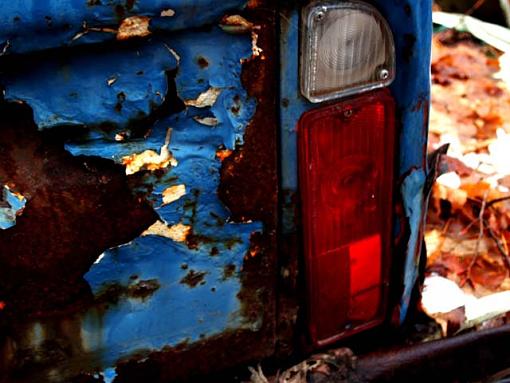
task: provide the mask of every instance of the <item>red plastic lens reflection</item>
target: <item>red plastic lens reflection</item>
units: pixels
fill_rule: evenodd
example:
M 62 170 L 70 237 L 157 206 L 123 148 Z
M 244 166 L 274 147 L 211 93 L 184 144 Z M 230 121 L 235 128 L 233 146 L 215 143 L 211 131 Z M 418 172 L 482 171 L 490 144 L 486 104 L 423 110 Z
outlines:
M 344 336 L 381 322 L 384 316 L 386 288 L 390 259 L 391 227 L 394 136 L 394 103 L 388 91 L 383 90 L 305 113 L 299 123 L 300 188 L 302 197 L 310 331 L 315 344 L 322 345 L 335 341 Z

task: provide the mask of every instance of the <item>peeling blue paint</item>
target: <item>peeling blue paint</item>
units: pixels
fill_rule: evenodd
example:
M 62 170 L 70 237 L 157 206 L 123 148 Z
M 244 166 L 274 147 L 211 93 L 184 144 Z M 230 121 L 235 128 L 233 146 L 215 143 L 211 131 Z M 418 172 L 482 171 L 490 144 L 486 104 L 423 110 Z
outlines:
M 151 111 L 161 105 L 167 92 L 166 72 L 177 68 L 177 60 L 162 41 L 132 47 L 120 47 L 97 52 L 68 52 L 64 55 L 56 55 L 42 61 L 35 68 L 31 63 L 16 67 L 3 73 L 0 79 L 5 88 L 5 98 L 9 101 L 24 101 L 33 108 L 35 121 L 40 129 L 62 125 L 98 125 L 106 123 L 124 127 L 132 120 L 149 115 Z
M 124 156 L 150 149 L 157 150 L 164 144 L 167 129 L 172 128 L 172 138 L 169 147 L 179 164 L 162 177 L 148 179 L 154 189 L 152 197 L 155 209 L 162 221 L 168 225 L 182 224 L 192 226 L 193 234 L 211 239 L 193 250 L 168 238 L 152 235 L 141 237 L 126 245 L 106 251 L 104 257 L 91 268 L 86 278 L 95 293 L 99 293 L 104 286 L 114 282 L 124 285 L 128 283 L 130 275 L 135 274 L 141 279 L 157 279 L 162 287 L 143 305 L 126 299 L 104 314 L 101 328 L 94 327 L 94 320 L 84 323 L 85 328 L 90 326 L 89 333 L 100 331 L 104 353 L 102 357 L 105 365 L 110 365 L 123 356 L 137 349 L 160 349 L 165 346 L 174 346 L 186 340 L 193 342 L 229 329 L 248 328 L 255 330 L 260 326 L 257 322 L 245 323 L 237 295 L 241 288 L 239 276 L 223 280 L 223 270 L 226 265 L 234 265 L 237 271 L 242 268 L 244 255 L 249 251 L 251 233 L 263 231 L 261 223 L 234 224 L 228 222 L 229 213 L 217 196 L 221 163 L 216 157 L 216 152 L 220 146 L 233 149 L 236 141 L 242 139 L 242 135 L 256 108 L 256 102 L 248 97 L 240 82 L 241 59 L 251 56 L 251 42 L 248 36 L 229 36 L 216 27 L 212 32 L 174 35 L 171 40 L 163 41 L 180 56 L 179 70 L 175 79 L 178 97 L 185 100 L 194 99 L 211 87 L 222 89 L 220 95 L 212 106 L 205 109 L 192 107 L 158 121 L 152 128 L 150 136 L 145 140 L 117 142 L 102 138 L 94 141 L 68 143 L 67 148 L 73 155 L 95 155 L 119 161 Z M 183 183 L 189 192 L 178 200 L 163 206 L 161 193 L 166 187 Z M 205 272 L 203 283 L 191 289 L 181 281 L 191 269 L 197 272 Z M 207 114 L 218 118 L 218 126 L 210 127 L 196 122 L 193 117 Z M 207 69 L 201 68 L 197 60 L 200 55 L 209 62 Z M 231 105 L 240 104 L 241 108 L 236 116 L 231 115 Z M 220 256 L 210 256 L 214 247 Z
M 22 196 L 12 192 L 8 187 L 4 185 L 1 190 L 2 194 L 2 198 L 0 200 L 0 229 L 3 230 L 10 228 L 16 225 L 16 221 L 17 217 L 22 211 L 26 204 L 26 198 Z
M 217 22 L 227 12 L 241 9 L 245 6 L 246 0 L 226 0 L 212 5 L 210 0 L 135 0 L 131 8 L 126 0 L 75 0 L 71 1 L 53 0 L 32 0 L 18 1 L 0 0 L 0 7 L 2 11 L 0 15 L 0 51 L 6 54 L 31 52 L 44 49 L 110 41 L 116 38 L 115 30 L 124 18 L 136 15 L 151 17 L 150 29 L 155 32 L 180 30 L 192 26 L 197 27 Z M 161 16 L 161 12 L 169 9 L 175 11 L 173 16 Z M 101 33 L 100 28 L 109 28 Z
M 416 249 L 421 249 L 421 244 L 422 238 L 419 236 L 423 233 L 419 229 L 424 224 L 423 219 L 423 212 L 422 208 L 424 203 L 423 187 L 426 178 L 425 173 L 425 169 L 421 168 L 413 171 L 403 180 L 401 190 L 403 195 L 407 197 L 403 199 L 405 214 L 408 220 L 410 228 L 412 228 L 408 242 L 404 268 L 406 271 L 404 275 L 404 292 L 402 297 L 401 306 L 407 308 L 410 302 L 413 287 L 418 277 L 420 256 L 421 252 Z M 405 321 L 406 310 L 401 310 L 400 317 L 401 322 Z
M 426 172 L 426 150 L 428 123 L 428 111 L 430 95 L 430 44 L 432 31 L 431 8 L 431 1 L 409 2 L 398 0 L 377 0 L 372 2 L 387 20 L 394 35 L 397 60 L 396 78 L 390 88 L 396 102 L 398 127 L 400 132 L 398 174 L 401 178 L 413 169 L 419 169 L 419 174 Z M 306 111 L 316 106 L 307 102 L 300 94 L 298 64 L 300 19 L 298 10 L 294 9 L 284 14 L 281 20 L 280 50 L 281 76 L 280 116 L 282 185 L 283 195 L 290 196 L 297 192 L 298 186 L 296 125 L 299 118 Z M 409 220 L 411 233 L 407 248 L 404 292 L 400 307 L 400 319 L 405 318 L 411 293 L 417 277 L 416 254 L 420 254 L 421 242 L 418 238 L 425 211 L 425 203 L 422 193 L 426 177 L 418 177 L 408 181 L 408 185 L 400 190 Z M 293 202 L 289 199 L 283 203 L 282 215 L 285 233 L 291 233 L 296 231 Z
M 94 265 L 85 277 L 96 296 L 106 286 L 112 283 L 118 283 L 124 286 L 129 284 L 131 275 L 136 275 L 139 280 L 156 279 L 162 285 L 151 297 L 144 301 L 133 298 L 121 299 L 116 306 L 112 307 L 103 314 L 101 326 L 97 327 L 96 314 L 93 310 L 85 315 L 81 326 L 87 335 L 83 340 L 93 351 L 100 351 L 103 366 L 113 365 L 119 359 L 137 350 L 159 350 L 166 346 L 174 346 L 185 341 L 192 343 L 209 336 L 221 333 L 227 329 L 250 328 L 257 329 L 257 323 L 244 323 L 240 310 L 240 303 L 236 296 L 240 289 L 240 280 L 235 277 L 223 281 L 223 269 L 226 264 L 235 265 L 238 271 L 242 266 L 244 256 L 248 249 L 251 231 L 257 228 L 257 225 L 240 225 L 242 232 L 235 233 L 239 242 L 226 251 L 220 242 L 201 247 L 191 252 L 185 244 L 178 244 L 167 238 L 152 235 L 139 238 L 130 243 L 115 249 L 108 250 L 100 262 Z M 206 273 L 202 282 L 192 288 L 181 282 L 190 270 Z M 212 245 L 220 246 L 220 256 L 212 257 L 209 250 Z M 95 344 L 95 339 L 102 340 Z
M 241 82 L 241 62 L 252 55 L 250 35 L 230 35 L 215 26 L 212 30 L 174 33 L 171 37 L 159 37 L 142 46 L 127 46 L 104 55 L 93 65 L 94 55 L 73 56 L 65 67 L 58 59 L 50 59 L 18 70 L 17 75 L 3 74 L 7 98 L 26 101 L 33 109 L 38 128 L 52 128 L 63 125 L 89 126 L 88 135 L 66 142 L 66 149 L 76 156 L 97 156 L 123 163 L 123 157 L 151 150 L 157 152 L 165 145 L 168 129 L 172 129 L 169 148 L 178 165 L 165 167 L 156 175 L 145 171 L 144 182 L 152 192 L 148 199 L 162 222 L 169 227 L 178 224 L 187 226 L 198 239 L 198 247 L 148 232 L 128 243 L 105 251 L 84 277 L 98 298 L 108 286 L 130 286 L 140 280 L 157 280 L 160 287 L 144 300 L 123 295 L 113 304 L 99 314 L 96 308 L 89 309 L 78 322 L 83 350 L 97 358 L 103 368 L 112 366 L 119 360 L 139 350 L 157 350 L 187 342 L 192 343 L 228 330 L 245 329 L 255 331 L 260 328 L 263 314 L 249 320 L 243 317 L 242 304 L 238 297 L 242 287 L 240 271 L 250 247 L 251 236 L 264 230 L 261 222 L 234 223 L 229 221 L 230 213 L 218 197 L 221 163 L 216 154 L 219 148 L 233 149 L 242 142 L 246 128 L 255 113 L 257 101 L 249 97 Z M 213 105 L 203 108 L 190 106 L 181 111 L 162 117 L 151 126 L 148 135 L 144 138 L 116 140 L 115 136 L 126 129 L 131 118 L 138 113 L 148 114 L 151 102 L 160 105 L 166 92 L 167 71 L 176 68 L 176 95 L 182 100 L 192 100 L 211 87 L 220 89 L 220 93 Z M 171 203 L 163 204 L 163 193 L 168 187 L 185 184 L 186 194 Z M 194 287 L 182 282 L 190 271 L 204 274 L 202 280 Z M 212 116 L 218 120 L 217 126 L 207 126 L 194 120 L 198 117 Z M 118 91 L 126 94 L 121 114 L 114 108 Z M 80 93 L 80 101 L 69 101 L 68 94 L 75 89 Z M 114 125 L 114 130 L 106 131 L 98 126 L 106 121 Z M 224 272 L 226 266 L 235 269 L 233 275 L 226 278 Z M 118 79 L 109 86 L 106 81 L 113 74 Z M 178 62 L 169 49 L 179 57 Z
M 104 383 L 113 383 L 116 376 L 117 376 L 114 368 L 109 368 L 105 370 L 102 375 L 103 375 Z

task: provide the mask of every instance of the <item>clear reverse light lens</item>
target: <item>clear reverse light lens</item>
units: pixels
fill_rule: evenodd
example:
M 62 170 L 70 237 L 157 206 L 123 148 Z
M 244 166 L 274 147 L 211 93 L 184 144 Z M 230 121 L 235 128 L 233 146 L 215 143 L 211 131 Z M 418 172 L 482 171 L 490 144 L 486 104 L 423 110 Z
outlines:
M 393 38 L 389 27 L 384 19 L 373 6 L 360 2 L 354 1 L 338 3 L 333 3 L 321 1 L 313 3 L 303 9 L 303 29 L 301 56 L 301 89 L 304 96 L 312 102 L 320 102 L 386 86 L 393 81 L 395 74 L 395 58 Z

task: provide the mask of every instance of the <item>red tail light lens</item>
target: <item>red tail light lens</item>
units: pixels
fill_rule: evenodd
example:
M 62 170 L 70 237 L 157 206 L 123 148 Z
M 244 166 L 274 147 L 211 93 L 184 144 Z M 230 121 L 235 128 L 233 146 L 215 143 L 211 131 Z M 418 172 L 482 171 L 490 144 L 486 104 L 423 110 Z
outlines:
M 387 90 L 382 90 L 305 113 L 300 120 L 298 128 L 299 134 L 300 184 L 302 198 L 305 257 L 307 279 L 309 326 L 312 339 L 315 344 L 321 346 L 368 327 L 378 325 L 384 318 L 386 291 L 390 261 L 392 218 L 392 191 L 394 159 L 394 102 Z

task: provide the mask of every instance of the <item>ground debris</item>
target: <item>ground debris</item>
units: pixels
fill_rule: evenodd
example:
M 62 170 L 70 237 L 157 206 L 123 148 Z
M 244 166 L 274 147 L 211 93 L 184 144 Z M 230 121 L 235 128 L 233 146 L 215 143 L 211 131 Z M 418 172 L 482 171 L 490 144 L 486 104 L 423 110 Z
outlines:
M 422 303 L 423 309 L 441 325 L 444 335 L 449 335 L 469 327 L 483 327 L 489 319 L 495 323 L 500 319 L 494 319 L 510 310 L 510 304 L 501 308 L 500 299 L 508 298 L 505 291 L 510 288 L 510 259 L 508 245 L 510 238 L 510 92 L 500 61 L 501 52 L 474 39 L 470 34 L 449 29 L 434 35 L 432 54 L 432 101 L 429 137 L 429 151 L 448 143 L 450 147 L 447 155 L 443 155 L 438 166 L 443 172 L 432 189 L 431 199 L 425 236 L 428 254 L 426 286 Z M 454 302 L 447 310 L 436 310 L 434 300 Z M 483 304 L 487 307 L 476 314 L 474 308 Z M 447 292 L 457 290 L 453 295 L 460 299 L 448 298 Z M 431 297 L 433 289 L 442 292 Z
M 279 371 L 275 376 L 266 377 L 260 365 L 256 369 L 249 367 L 251 374 L 249 383 L 304 383 L 311 382 L 322 383 L 330 382 L 345 383 L 349 382 L 354 383 L 359 382 L 356 372 L 357 358 L 351 350 L 347 348 L 330 349 L 328 352 L 314 355 L 300 363 L 280 373 Z

